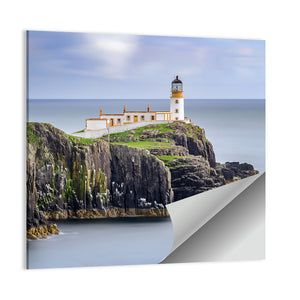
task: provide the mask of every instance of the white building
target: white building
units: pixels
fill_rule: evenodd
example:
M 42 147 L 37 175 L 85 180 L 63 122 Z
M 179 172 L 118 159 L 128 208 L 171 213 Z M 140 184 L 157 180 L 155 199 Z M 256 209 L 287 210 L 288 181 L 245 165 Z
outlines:
M 126 125 L 131 124 L 150 121 L 153 122 L 158 121 L 183 121 L 190 124 L 191 120 L 184 117 L 184 105 L 183 88 L 182 81 L 178 79 L 178 75 L 172 82 L 171 86 L 170 107 L 170 111 L 151 111 L 149 104 L 146 111 L 127 111 L 124 104 L 123 114 L 103 114 L 101 108 L 99 118 L 90 119 L 86 119 L 85 131 L 89 131 L 105 129 L 107 128 Z

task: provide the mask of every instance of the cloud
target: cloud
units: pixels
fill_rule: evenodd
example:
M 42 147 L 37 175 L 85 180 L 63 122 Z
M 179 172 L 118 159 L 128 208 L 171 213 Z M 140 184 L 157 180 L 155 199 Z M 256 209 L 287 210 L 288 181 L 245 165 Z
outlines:
M 250 56 L 254 54 L 254 49 L 250 48 L 239 48 L 238 50 L 237 48 L 237 53 L 241 55 L 248 56 Z
M 129 70 L 130 63 L 133 58 L 138 48 L 138 37 L 136 36 L 122 35 L 86 34 L 81 42 L 74 48 L 69 51 L 80 56 L 84 59 L 88 58 L 88 59 L 93 61 L 93 66 L 88 73 L 84 70 L 77 72 L 78 73 L 100 76 L 112 79 L 123 79 L 126 77 Z
M 59 33 L 45 32 L 43 35 L 42 32 L 32 32 L 29 40 L 30 70 L 35 70 L 42 74 L 66 74 L 85 77 L 97 77 L 111 79 L 125 79 L 128 75 L 133 60 L 138 50 L 138 36 L 130 35 L 113 34 L 77 33 Z

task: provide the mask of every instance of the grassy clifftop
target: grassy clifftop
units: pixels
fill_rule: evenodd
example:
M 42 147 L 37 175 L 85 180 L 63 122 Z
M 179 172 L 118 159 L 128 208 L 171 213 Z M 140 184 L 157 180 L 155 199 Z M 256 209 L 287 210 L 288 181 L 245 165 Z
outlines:
M 113 144 L 121 144 L 136 148 L 147 149 L 154 155 L 166 162 L 174 160 L 176 156 L 183 156 L 192 155 L 201 156 L 208 161 L 211 167 L 215 167 L 215 156 L 212 145 L 205 136 L 205 131 L 204 129 L 192 124 L 187 124 L 183 122 L 172 122 L 174 123 L 162 124 L 155 124 L 128 131 L 117 133 L 102 137 L 103 140 L 109 141 Z
M 110 140 L 112 143 L 125 144 L 129 146 L 147 149 L 155 148 L 160 147 L 167 148 L 174 144 L 174 135 L 181 133 L 201 140 L 204 136 L 205 141 L 208 141 L 205 136 L 204 129 L 200 128 L 197 126 L 190 124 L 186 124 L 182 122 L 174 122 L 172 123 L 164 124 L 150 125 L 131 130 L 126 131 L 119 133 L 110 134 Z M 101 138 L 107 140 L 107 135 Z

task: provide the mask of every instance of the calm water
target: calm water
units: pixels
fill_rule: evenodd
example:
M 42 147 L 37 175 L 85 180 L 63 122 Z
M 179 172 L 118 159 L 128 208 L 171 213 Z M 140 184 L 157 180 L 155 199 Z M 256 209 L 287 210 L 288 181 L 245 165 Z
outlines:
M 91 266 L 95 266 L 147 264 L 153 264 L 158 263 L 167 256 L 172 247 L 173 239 L 173 233 L 172 224 L 169 218 L 137 218 L 133 217 L 131 218 L 88 220 L 76 220 L 64 222 L 56 222 L 61 232 L 59 235 L 53 235 L 44 240 L 36 240 L 27 242 L 28 268 L 32 269 L 37 268 L 83 267 Z
M 205 129 L 207 138 L 212 142 L 216 156 L 218 162 L 234 161 L 247 162 L 253 164 L 256 169 L 260 171 L 265 171 L 265 100 L 209 100 L 185 99 L 185 115 L 191 118 L 193 123 Z M 151 110 L 169 110 L 169 99 L 160 99 L 151 100 L 147 99 L 137 100 L 100 100 L 28 100 L 28 121 L 48 122 L 68 133 L 74 132 L 84 128 L 86 118 L 98 117 L 100 108 L 102 108 L 104 113 L 122 113 L 124 103 L 126 106 L 127 110 L 146 110 L 148 104 L 150 104 Z

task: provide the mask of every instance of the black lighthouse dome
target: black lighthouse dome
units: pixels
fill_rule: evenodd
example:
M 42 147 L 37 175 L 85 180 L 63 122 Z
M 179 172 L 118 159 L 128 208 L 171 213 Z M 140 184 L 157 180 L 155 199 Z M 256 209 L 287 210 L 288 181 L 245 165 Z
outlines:
M 176 77 L 172 82 L 172 84 L 175 83 L 181 83 L 182 85 L 182 81 L 178 78 L 178 74 Z

